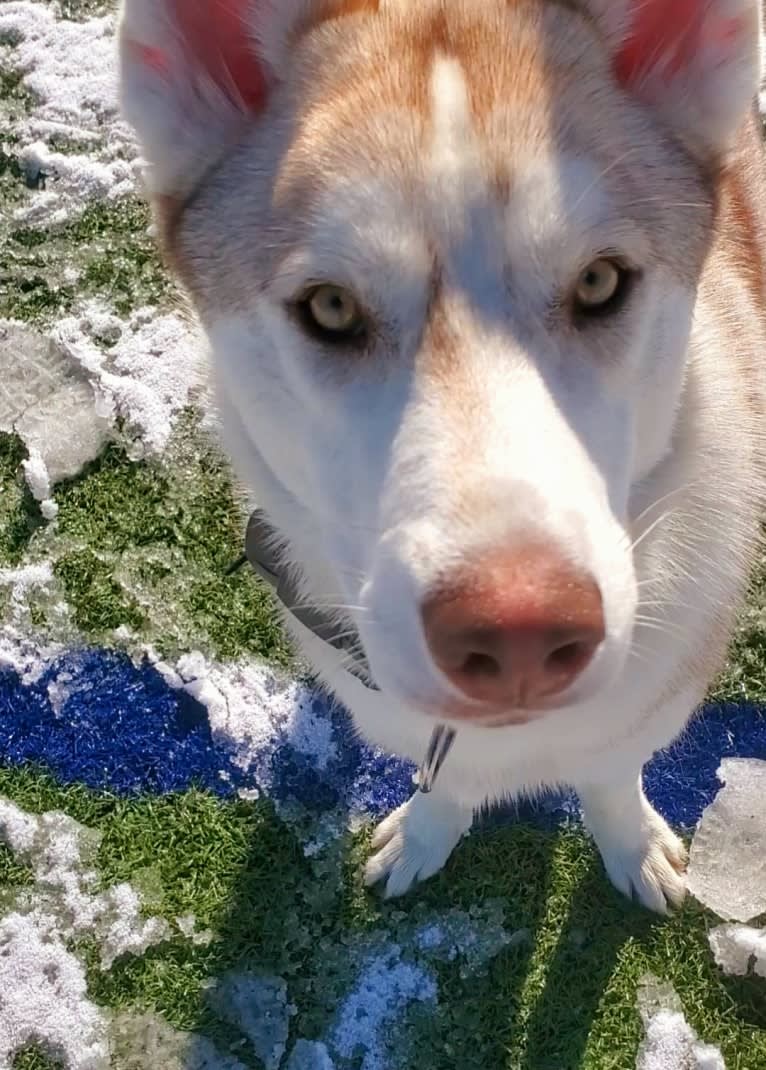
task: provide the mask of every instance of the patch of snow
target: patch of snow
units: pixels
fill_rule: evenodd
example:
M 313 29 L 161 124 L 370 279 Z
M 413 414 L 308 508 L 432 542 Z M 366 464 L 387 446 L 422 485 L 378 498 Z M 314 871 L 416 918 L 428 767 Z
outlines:
M 256 771 L 260 789 L 268 791 L 270 779 L 270 760 L 264 760 L 264 755 L 270 756 L 277 745 L 287 742 L 300 753 L 310 757 L 318 769 L 323 770 L 338 756 L 332 721 L 322 712 L 317 712 L 316 697 L 311 691 L 295 681 L 280 678 L 268 665 L 247 661 L 228 663 L 209 662 L 197 651 L 181 656 L 175 668 L 160 659 L 147 647 L 146 654 L 169 685 L 185 692 L 206 707 L 213 735 L 235 753 L 237 762 L 243 769 Z
M 725 920 L 746 923 L 766 912 L 766 761 L 743 759 L 726 759 L 721 765 L 717 775 L 724 785 L 711 805 L 704 811 L 691 845 L 687 882 L 689 890 L 698 900 Z
M 717 964 L 727 974 L 737 976 L 745 976 L 752 972 L 766 979 L 766 928 L 758 929 L 743 925 L 729 924 L 716 927 L 709 934 L 709 942 Z
M 55 679 L 50 681 L 47 686 L 47 691 L 50 702 L 56 716 L 59 717 L 64 706 L 71 696 L 72 692 L 69 686 L 73 680 L 73 674 L 62 670 Z
M 197 924 L 195 915 L 191 913 L 174 918 L 176 925 L 183 936 L 188 939 L 196 946 L 208 946 L 215 938 L 214 933 L 210 930 L 197 930 Z
M 54 332 L 54 339 L 80 367 L 97 393 L 100 403 L 96 406 L 99 414 L 122 419 L 128 433 L 141 439 L 138 460 L 147 454 L 156 456 L 162 453 L 169 441 L 177 416 L 206 385 L 205 351 L 198 330 L 176 314 L 161 314 L 150 308 L 138 309 L 127 322 L 111 316 L 96 304 L 89 304 L 81 316 L 68 317 L 60 321 Z M 104 351 L 93 339 L 107 327 L 118 334 L 109 351 Z
M 727 1070 L 720 1049 L 700 1042 L 697 1035 L 685 1019 L 680 999 L 671 986 L 648 974 L 642 981 L 639 990 L 639 1004 L 645 1031 L 645 1037 L 638 1054 L 636 1070 Z
M 442 912 L 419 925 L 414 934 L 414 944 L 425 957 L 438 961 L 454 961 L 461 958 L 460 976 L 464 978 L 474 975 L 498 954 L 506 948 L 527 942 L 530 938 L 529 930 L 523 929 L 510 933 L 504 928 L 504 905 L 497 901 L 488 901 L 469 913 L 456 908 Z
M 88 999 L 84 967 L 55 934 L 38 924 L 38 919 L 30 915 L 12 913 L 0 920 L 0 1070 L 11 1070 L 15 1054 L 32 1043 L 38 1043 L 53 1056 L 62 1056 L 67 1070 L 107 1070 L 109 1063 L 106 1019 L 101 1010 Z
M 16 673 L 23 684 L 36 683 L 52 659 L 61 654 L 61 644 L 52 644 L 48 647 L 42 648 L 26 635 L 20 632 L 14 623 L 5 623 L 0 628 L 0 669 L 8 669 Z M 0 572 L 0 584 L 2 584 L 2 572 Z
M 318 1042 L 311 1042 L 304 1040 L 298 1040 L 293 1048 L 285 1070 L 335 1070 L 335 1066 L 325 1045 Z
M 224 1020 L 242 1032 L 250 1041 L 256 1054 L 267 1070 L 278 1070 L 285 1052 L 289 1031 L 289 1020 L 296 1010 L 289 1004 L 286 984 L 283 979 L 242 972 L 232 972 L 225 975 L 208 990 L 208 1000 L 213 1010 Z
M 110 1025 L 110 1048 L 112 1055 L 112 1066 L 124 1070 L 247 1070 L 236 1058 L 222 1054 L 209 1039 L 197 1034 L 185 1033 L 175 1029 L 157 1015 L 147 1013 L 143 1014 L 121 1013 L 116 1016 Z
M 28 204 L 18 211 L 17 220 L 29 225 L 61 223 L 78 214 L 94 199 L 116 198 L 132 191 L 136 185 L 136 145 L 128 126 L 119 118 L 117 100 L 117 52 L 114 41 L 115 15 L 108 15 L 77 22 L 58 17 L 52 5 L 22 0 L 4 3 L 0 9 L 0 34 L 7 43 L 0 51 L 0 68 L 21 72 L 23 86 L 34 96 L 29 114 L 15 124 L 13 131 L 21 140 L 21 161 L 33 174 L 43 170 L 49 179 L 46 192 L 30 194 Z M 63 144 L 85 143 L 92 148 L 93 155 L 67 155 L 51 148 L 52 138 Z
M 403 960 L 400 946 L 392 945 L 387 949 L 374 954 L 363 966 L 354 988 L 344 999 L 339 1009 L 337 1020 L 330 1039 L 330 1045 L 342 1059 L 361 1058 L 361 1070 L 387 1070 L 391 1030 L 401 1018 L 407 1007 L 414 1002 L 435 1004 L 437 1000 L 437 987 L 434 977 L 420 966 Z
M 720 1050 L 710 1045 L 701 1044 L 681 1012 L 660 1011 L 649 1022 L 646 1031 L 646 1036 L 638 1055 L 637 1070 L 727 1070 Z
M 81 825 L 65 814 L 57 812 L 46 813 L 39 816 L 27 814 L 9 801 L 0 799 L 0 838 L 18 858 L 33 870 L 35 885 L 19 889 L 14 900 L 14 911 L 27 917 L 42 935 L 68 942 L 88 936 L 97 940 L 101 949 L 101 969 L 109 970 L 117 958 L 126 953 L 141 954 L 149 947 L 165 941 L 171 934 L 170 926 L 162 918 L 144 918 L 141 898 L 129 884 L 119 884 L 97 893 L 98 875 L 91 867 L 100 841 L 99 834 Z

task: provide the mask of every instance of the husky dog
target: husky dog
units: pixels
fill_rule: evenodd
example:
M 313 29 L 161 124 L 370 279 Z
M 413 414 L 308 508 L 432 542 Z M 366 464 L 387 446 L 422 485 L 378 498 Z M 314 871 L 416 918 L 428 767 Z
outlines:
M 266 515 L 304 601 L 322 609 L 363 651 L 370 680 L 349 671 L 349 655 L 289 618 L 302 649 L 369 741 L 418 761 L 437 723 L 457 728 L 456 743 L 431 794 L 418 793 L 379 826 L 366 876 L 395 896 L 438 871 L 485 802 L 560 784 L 574 786 L 613 884 L 661 913 L 684 897 L 684 848 L 642 793 L 641 766 L 680 732 L 721 666 L 757 548 L 764 487 L 764 168 L 755 99 L 760 78 L 758 0 L 123 0 L 120 38 L 123 109 L 138 134 L 166 257 L 190 295 L 208 335 L 226 449 Z

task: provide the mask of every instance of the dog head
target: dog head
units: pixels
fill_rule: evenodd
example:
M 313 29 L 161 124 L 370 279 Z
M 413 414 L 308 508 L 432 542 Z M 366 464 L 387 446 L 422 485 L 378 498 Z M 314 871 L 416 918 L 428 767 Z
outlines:
M 489 723 L 524 720 L 552 708 L 575 707 L 619 675 L 630 650 L 638 597 L 630 495 L 670 450 L 683 384 L 696 287 L 714 231 L 717 180 L 752 100 L 758 80 L 758 6 L 753 0 L 149 0 L 124 0 L 121 35 L 124 110 L 139 133 L 169 256 L 193 296 L 211 339 L 222 414 L 242 476 L 268 479 L 309 523 L 334 588 L 332 601 L 349 605 L 377 682 L 416 711 Z

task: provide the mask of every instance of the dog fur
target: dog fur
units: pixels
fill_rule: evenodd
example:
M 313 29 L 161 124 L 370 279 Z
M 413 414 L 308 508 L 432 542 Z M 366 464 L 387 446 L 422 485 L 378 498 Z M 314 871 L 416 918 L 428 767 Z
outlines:
M 435 586 L 501 547 L 543 544 L 597 580 L 603 599 L 607 638 L 562 705 L 547 711 L 510 710 L 504 727 L 465 721 L 432 795 L 417 794 L 378 828 L 366 878 L 396 896 L 438 871 L 485 802 L 561 784 L 574 786 L 613 883 L 660 912 L 684 897 L 684 846 L 643 796 L 640 770 L 649 757 L 679 734 L 721 666 L 758 545 L 764 486 L 764 164 L 754 103 L 759 77 L 757 0 L 334 0 L 122 0 L 121 46 L 123 108 L 138 132 L 167 258 L 191 295 L 209 337 L 224 441 L 244 482 L 278 530 L 307 600 L 337 615 L 339 630 L 356 629 L 380 691 L 371 691 L 347 671 L 343 656 L 288 619 L 301 647 L 368 740 L 419 761 L 436 720 L 451 711 L 456 691 L 433 663 L 424 637 L 419 605 Z M 290 311 L 296 297 L 318 282 L 347 287 L 374 326 L 364 346 L 326 347 L 307 335 Z M 624 257 L 637 281 L 622 312 L 608 319 L 579 324 L 567 300 L 575 278 L 596 256 Z

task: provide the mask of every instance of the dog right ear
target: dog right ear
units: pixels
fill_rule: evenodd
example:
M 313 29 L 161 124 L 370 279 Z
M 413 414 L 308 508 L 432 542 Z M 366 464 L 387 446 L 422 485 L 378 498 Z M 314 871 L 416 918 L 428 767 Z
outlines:
M 297 39 L 319 22 L 378 10 L 379 0 L 122 0 L 119 37 L 121 102 L 123 113 L 136 131 L 148 166 L 146 177 L 151 193 L 158 197 L 181 198 L 191 190 L 206 169 L 247 123 L 252 122 L 265 106 L 273 86 L 286 75 Z
M 181 197 L 193 187 L 204 169 L 242 125 L 260 111 L 267 101 L 270 76 L 254 41 L 254 9 L 259 0 L 123 0 L 119 35 L 122 111 L 136 131 L 148 166 L 146 177 L 150 191 L 157 196 Z

